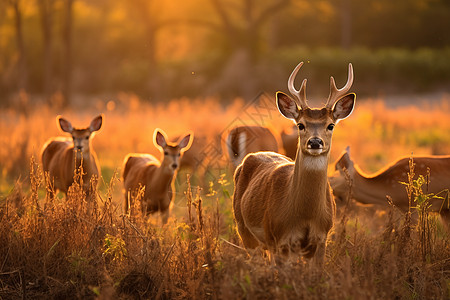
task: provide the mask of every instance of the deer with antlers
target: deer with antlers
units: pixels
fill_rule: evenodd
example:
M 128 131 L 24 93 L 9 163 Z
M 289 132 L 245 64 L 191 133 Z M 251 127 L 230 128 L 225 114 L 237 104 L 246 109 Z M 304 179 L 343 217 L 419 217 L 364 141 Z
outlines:
M 233 210 L 238 232 L 245 247 L 254 248 L 261 246 L 273 253 L 280 253 L 287 256 L 298 255 L 313 259 L 317 264 L 323 265 L 327 236 L 333 224 L 335 205 L 327 178 L 327 167 L 333 131 L 337 122 L 349 116 L 353 111 L 356 95 L 349 92 L 353 81 L 353 68 L 349 63 L 348 80 L 343 89 L 337 89 L 333 77 L 330 78 L 330 94 L 324 107 L 319 109 L 308 107 L 306 96 L 306 78 L 302 82 L 300 90 L 295 89 L 294 80 L 303 63 L 301 61 L 293 71 L 288 81 L 288 88 L 295 99 L 282 92 L 276 92 L 277 107 L 283 116 L 294 121 L 298 129 L 299 143 L 296 158 L 293 162 L 285 156 L 272 152 L 260 152 L 247 155 L 234 174 L 235 187 L 233 201 Z
M 97 157 L 91 145 L 91 140 L 95 132 L 99 131 L 103 122 L 103 115 L 99 115 L 93 119 L 88 127 L 82 128 L 74 128 L 70 122 L 60 116 L 56 118 L 59 128 L 64 132 L 71 134 L 71 138 L 65 137 L 56 137 L 51 139 L 44 145 L 42 153 L 42 161 L 44 173 L 48 174 L 47 178 L 54 187 L 54 188 L 67 194 L 69 188 L 74 182 L 74 176 L 77 170 L 82 171 L 82 175 L 83 189 L 88 196 L 96 190 L 97 182 L 99 175 L 99 170 Z
M 400 182 L 408 182 L 408 172 L 410 172 L 409 157 L 405 157 L 391 163 L 374 174 L 370 175 L 365 174 L 350 158 L 350 149 L 348 146 L 335 163 L 335 172 L 329 179 L 335 198 L 341 201 L 351 198 L 362 204 L 372 204 L 381 207 L 388 207 L 388 202 L 386 196 L 388 196 L 392 199 L 392 203 L 402 211 L 407 212 L 410 208 L 410 203 L 405 186 Z M 432 193 L 437 194 L 450 188 L 450 156 L 414 156 L 412 158 L 415 165 L 414 170 L 415 174 L 427 175 L 429 168 L 430 174 L 428 189 L 427 193 Z M 430 211 L 439 213 L 445 225 L 450 229 L 450 205 L 447 199 L 432 198 L 430 201 L 431 206 Z
M 163 155 L 163 159 L 161 162 L 156 158 L 149 154 L 128 154 L 124 160 L 123 177 L 125 192 L 125 212 L 128 213 L 131 203 L 130 196 L 136 196 L 140 189 L 144 187 L 144 191 L 141 201 L 141 209 L 144 214 L 151 214 L 159 211 L 161 213 L 163 225 L 167 223 L 171 204 L 174 196 L 174 179 L 180 163 L 180 159 L 183 153 L 188 150 L 192 143 L 194 134 L 190 133 L 180 139 L 178 143 L 173 143 L 169 142 L 166 134 L 160 129 L 156 129 L 154 133 L 153 142 Z

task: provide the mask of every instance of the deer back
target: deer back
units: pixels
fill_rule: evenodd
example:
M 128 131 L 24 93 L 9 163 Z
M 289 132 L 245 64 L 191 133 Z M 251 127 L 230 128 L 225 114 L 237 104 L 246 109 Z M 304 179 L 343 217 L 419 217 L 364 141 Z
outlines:
M 155 173 L 160 166 L 160 162 L 153 155 L 147 154 L 130 154 L 125 158 L 124 165 L 124 169 L 123 173 L 124 185 L 126 190 L 134 190 L 140 187 L 146 186 L 146 192 L 151 189 L 152 182 L 156 175 Z
M 271 130 L 269 128 L 258 126 L 239 126 L 232 129 L 229 133 L 227 139 L 227 148 L 230 159 L 235 167 L 240 164 L 247 154 L 262 151 L 269 151 L 278 152 L 278 142 Z
M 335 198 L 342 200 L 352 196 L 358 203 L 388 206 L 386 196 L 389 196 L 397 207 L 404 211 L 408 211 L 409 207 L 409 199 L 405 186 L 400 182 L 408 182 L 408 172 L 410 172 L 410 157 L 404 157 L 392 162 L 375 173 L 369 175 L 363 172 L 351 159 L 349 148 L 335 161 L 335 172 L 330 178 L 330 182 Z M 450 188 L 450 156 L 431 156 L 427 157 L 413 157 L 415 178 L 419 175 L 427 175 L 429 168 L 430 172 L 430 182 L 428 187 L 423 186 L 425 193 L 437 193 Z M 440 211 L 443 203 L 442 199 L 431 199 L 431 209 L 434 211 Z M 350 189 L 352 194 L 349 196 Z

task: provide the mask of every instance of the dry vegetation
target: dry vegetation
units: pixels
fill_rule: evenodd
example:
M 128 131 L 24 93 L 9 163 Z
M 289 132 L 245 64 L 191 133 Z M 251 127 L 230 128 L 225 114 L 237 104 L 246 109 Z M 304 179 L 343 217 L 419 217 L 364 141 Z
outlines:
M 325 269 L 322 273 L 301 260 L 296 263 L 271 265 L 261 252 L 249 253 L 242 249 L 234 228 L 231 211 L 232 175 L 222 154 L 210 167 L 212 184 L 201 189 L 196 186 L 200 182 L 193 173 L 192 186 L 186 179 L 187 169 L 178 174 L 175 206 L 168 225 L 161 228 L 156 217 L 144 218 L 135 206 L 130 215 L 123 215 L 120 170 L 123 158 L 127 152 L 149 152 L 158 155 L 151 139 L 155 127 L 163 128 L 172 137 L 192 129 L 198 137 L 206 135 L 208 141 L 214 141 L 214 136 L 239 123 L 263 123 L 278 131 L 290 125 L 273 109 L 263 109 L 263 105 L 246 106 L 239 100 L 225 108 L 215 100 L 195 101 L 186 99 L 158 105 L 149 105 L 130 95 L 120 95 L 114 102 L 94 101 L 80 114 L 76 108 L 58 111 L 45 105 L 27 105 L 28 109 L 3 109 L 0 113 L 0 299 L 34 298 L 79 299 L 213 298 L 234 299 L 246 298 L 329 299 L 448 299 L 450 295 L 450 239 L 435 216 L 425 213 L 418 226 L 394 207 L 381 214 L 343 207 L 338 215 L 328 245 Z M 367 171 L 374 171 L 400 155 L 449 153 L 450 99 L 443 99 L 433 107 L 423 105 L 391 109 L 378 100 L 358 101 L 353 117 L 338 125 L 334 136 L 332 159 L 336 158 L 347 145 L 351 146 L 353 159 Z M 105 112 L 105 126 L 93 142 L 102 167 L 102 177 L 97 203 L 86 203 L 81 190 L 75 184 L 66 199 L 61 195 L 52 202 L 45 198 L 45 186 L 39 160 L 40 149 L 47 138 L 58 134 L 54 116 L 61 114 L 72 120 L 74 125 L 84 126 L 98 112 Z

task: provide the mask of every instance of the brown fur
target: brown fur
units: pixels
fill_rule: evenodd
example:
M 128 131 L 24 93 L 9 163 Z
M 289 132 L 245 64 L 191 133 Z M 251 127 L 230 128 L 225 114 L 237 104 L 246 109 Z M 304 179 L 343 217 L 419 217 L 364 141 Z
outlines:
M 325 254 L 325 247 L 328 233 L 332 227 L 335 210 L 335 205 L 327 178 L 327 163 L 331 146 L 331 140 L 334 124 L 340 119 L 346 118 L 353 110 L 355 94 L 349 94 L 337 99 L 332 99 L 334 106 L 320 109 L 312 109 L 306 106 L 306 99 L 300 108 L 293 99 L 283 93 L 277 92 L 277 104 L 280 111 L 285 117 L 294 120 L 296 124 L 300 124 L 298 129 L 299 145 L 295 162 L 280 154 L 272 152 L 264 152 L 252 153 L 246 156 L 241 165 L 236 169 L 234 177 L 235 187 L 233 199 L 233 210 L 239 234 L 246 248 L 255 248 L 260 245 L 272 252 L 280 252 L 284 254 L 300 254 L 307 258 L 314 257 L 317 264 L 322 265 Z
M 57 118 L 57 123 L 61 130 L 72 134 L 72 138 L 64 137 L 58 137 L 52 138 L 43 146 L 42 157 L 43 171 L 48 173 L 48 177 L 51 182 L 50 185 L 54 184 L 54 188 L 67 194 L 69 187 L 73 184 L 75 168 L 82 166 L 83 174 L 83 190 L 87 193 L 91 192 L 89 188 L 93 177 L 99 178 L 99 170 L 97 157 L 91 145 L 91 141 L 92 133 L 100 129 L 102 122 L 103 116 L 101 115 L 94 119 L 89 127 L 79 129 L 73 128 L 70 123 L 59 116 Z M 92 182 L 97 184 L 97 179 Z
M 285 130 L 284 129 L 281 133 L 281 138 L 284 150 L 285 155 L 293 160 L 295 160 L 296 152 L 297 154 L 298 139 L 298 135 L 296 131 L 296 127 L 295 124 L 292 128 L 292 132 L 290 132 L 290 133 Z
M 239 126 L 234 128 L 228 133 L 227 142 L 227 152 L 232 163 L 235 168 L 239 165 L 247 154 L 262 151 L 269 151 L 278 152 L 278 142 L 271 130 L 269 128 L 258 126 Z
M 281 154 L 270 152 L 261 152 L 248 155 L 236 171 L 235 178 L 235 187 L 233 207 L 239 233 L 246 247 L 254 248 L 261 244 L 274 251 L 279 249 L 283 252 L 303 253 L 307 257 L 313 257 L 318 247 L 323 251 L 327 233 L 331 229 L 334 212 L 334 204 L 326 178 L 326 170 L 309 170 L 300 171 L 301 175 L 295 172 L 295 164 Z M 259 234 L 252 233 L 251 228 L 263 229 Z M 317 201 L 318 196 L 325 201 Z M 304 168 L 299 165 L 298 168 Z
M 384 206 L 388 205 L 386 196 L 392 197 L 393 204 L 405 212 L 409 210 L 409 201 L 405 186 L 399 182 L 408 182 L 407 175 L 409 171 L 409 157 L 405 157 L 391 163 L 374 174 L 370 175 L 365 174 L 358 166 L 354 164 L 350 157 L 349 148 L 338 159 L 335 164 L 336 171 L 330 178 L 330 182 L 333 189 L 333 193 L 336 198 L 340 200 L 348 199 L 350 189 L 348 179 L 352 182 L 351 195 L 356 201 L 365 204 L 372 204 Z M 415 164 L 414 174 L 427 175 L 427 168 L 430 168 L 430 182 L 428 191 L 424 190 L 425 193 L 437 193 L 450 188 L 450 156 L 424 156 L 420 157 L 412 157 Z M 443 199 L 431 199 L 431 211 L 440 212 L 445 223 L 450 224 L 450 217 L 448 203 L 443 203 Z
M 123 179 L 125 191 L 125 211 L 127 214 L 131 203 L 130 201 L 135 197 L 138 190 L 143 187 L 145 188 L 141 204 L 142 211 L 146 214 L 161 212 L 163 224 L 167 223 L 170 209 L 170 205 L 174 196 L 174 179 L 179 166 L 181 155 L 191 146 L 193 138 L 192 134 L 188 134 L 177 143 L 167 143 L 167 137 L 160 129 L 156 129 L 154 136 L 154 143 L 164 155 L 162 162 L 153 156 L 148 154 L 128 154 L 124 161 Z

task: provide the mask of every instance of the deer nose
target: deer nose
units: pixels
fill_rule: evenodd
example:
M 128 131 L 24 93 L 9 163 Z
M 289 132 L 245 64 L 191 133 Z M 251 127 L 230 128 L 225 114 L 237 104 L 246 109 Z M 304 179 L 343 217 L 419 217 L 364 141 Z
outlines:
M 307 144 L 308 149 L 319 149 L 323 148 L 324 144 L 323 145 L 323 140 L 319 138 L 310 138 Z
M 75 148 L 78 150 L 82 150 L 82 146 L 76 146 Z
M 175 169 L 179 166 L 175 163 L 173 165 L 172 163 L 172 168 Z

